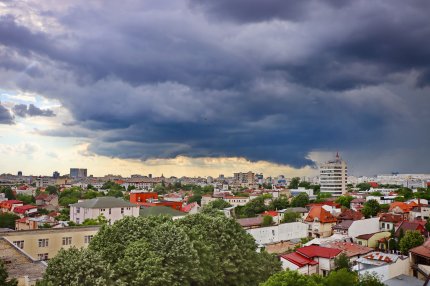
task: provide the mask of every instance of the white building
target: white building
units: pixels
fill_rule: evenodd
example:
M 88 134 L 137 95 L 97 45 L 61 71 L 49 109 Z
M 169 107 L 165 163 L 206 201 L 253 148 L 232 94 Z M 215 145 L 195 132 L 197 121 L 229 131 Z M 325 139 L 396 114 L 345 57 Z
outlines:
M 275 226 L 263 227 L 247 229 L 246 231 L 253 236 L 257 244 L 266 244 L 303 238 L 307 237 L 308 232 L 308 228 L 307 224 L 300 222 L 294 222 L 281 224 Z
M 99 197 L 92 199 L 86 200 L 70 205 L 70 220 L 78 224 L 82 224 L 85 219 L 97 219 L 98 216 L 103 215 L 107 220 L 110 224 L 112 224 L 116 221 L 121 219 L 126 216 L 130 216 L 139 217 L 139 206 L 115 197 Z
M 341 195 L 346 193 L 347 177 L 348 179 L 347 172 L 347 167 L 346 162 L 341 159 L 337 153 L 335 160 L 326 162 L 320 166 L 320 181 L 321 189 L 320 187 L 321 192 L 326 193 L 331 193 L 336 196 L 337 195 Z
M 409 275 L 410 266 L 409 262 L 409 258 L 406 256 L 401 256 L 393 254 L 389 254 L 380 252 L 372 252 L 356 260 L 357 264 L 353 268 L 353 270 L 357 271 L 360 276 L 366 273 L 372 274 L 375 273 L 379 276 L 382 282 L 402 274 Z

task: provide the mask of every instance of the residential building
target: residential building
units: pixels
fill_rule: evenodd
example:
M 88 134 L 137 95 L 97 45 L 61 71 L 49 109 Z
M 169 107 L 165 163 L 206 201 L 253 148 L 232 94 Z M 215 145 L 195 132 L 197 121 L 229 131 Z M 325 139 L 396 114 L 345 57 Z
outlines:
M 427 220 L 430 216 L 430 205 L 418 205 L 420 206 L 416 206 L 411 209 L 409 215 L 409 219 L 412 220 L 418 219 Z
M 245 218 L 237 219 L 237 222 L 245 229 L 256 228 L 261 226 L 263 222 L 263 217 L 261 216 L 257 217 Z
M 310 274 L 316 273 L 325 276 L 331 271 L 335 269 L 334 260 L 342 251 L 338 249 L 324 247 L 312 245 L 299 248 L 296 251 L 294 255 L 287 254 L 280 257 L 282 264 L 283 269 L 298 270 L 300 269 L 301 273 L 308 274 L 306 268 L 310 268 L 309 270 Z M 316 265 L 316 269 L 312 267 Z M 301 265 L 305 265 L 301 267 Z M 313 263 L 316 262 L 317 264 Z
M 256 243 L 261 245 L 281 242 L 282 241 L 287 241 L 295 239 L 299 239 L 307 237 L 308 231 L 308 227 L 305 223 L 299 222 L 294 222 L 290 223 L 285 223 L 273 226 L 253 228 L 247 229 L 246 231 L 253 236 L 256 241 Z
M 357 261 L 357 265 L 353 267 L 353 270 L 357 271 L 360 276 L 366 273 L 371 274 L 376 274 L 381 280 L 383 282 L 397 276 L 402 274 L 407 275 L 409 274 L 409 260 L 407 256 L 404 256 L 379 252 L 372 252 L 356 260 Z
M 390 213 L 399 214 L 403 216 L 401 217 L 405 220 L 408 220 L 409 218 L 409 214 L 414 207 L 418 206 L 418 204 L 414 202 L 407 203 L 405 202 L 394 202 L 390 204 L 389 211 Z
M 430 241 L 428 238 L 427 240 L 423 245 L 413 248 L 409 250 L 409 258 L 410 262 L 413 272 L 413 276 L 421 279 L 425 279 L 426 277 L 430 272 Z
M 378 232 L 365 234 L 360 235 L 356 237 L 356 240 L 358 244 L 364 246 L 373 248 L 377 248 L 379 244 L 379 240 L 386 238 L 386 239 L 390 237 L 391 233 L 387 231 Z
M 47 266 L 46 262 L 35 259 L 30 256 L 20 248 L 15 245 L 6 239 L 0 236 L 0 258 L 4 263 L 10 279 L 17 279 L 18 282 L 18 286 L 35 286 L 38 280 L 41 280 Z
M 25 205 L 21 206 L 18 206 L 13 209 L 13 212 L 22 218 L 24 217 L 31 216 L 35 216 L 33 215 L 37 214 L 37 206 L 29 205 Z
M 53 194 L 42 193 L 35 197 L 36 202 L 36 206 L 43 208 L 49 211 L 57 211 L 59 208 L 59 199 L 57 195 Z
M 86 226 L 84 227 L 51 228 L 32 230 L 12 231 L 0 233 L 0 237 L 17 246 L 30 256 L 34 260 L 46 260 L 54 257 L 62 247 L 66 249 L 74 246 L 77 248 L 86 247 L 93 237 L 98 231 L 100 227 L 98 226 Z
M 416 222 L 407 221 L 403 221 L 397 226 L 395 234 L 396 237 L 399 237 L 401 231 L 403 231 L 403 235 L 404 234 L 408 231 L 417 231 L 424 235 L 427 233 L 424 224 L 425 226 L 425 221 L 421 222 L 415 221 Z
M 113 224 L 116 221 L 121 219 L 126 216 L 132 216 L 136 217 L 139 216 L 139 206 L 123 200 L 118 198 L 110 197 L 98 197 L 93 199 L 85 200 L 70 205 L 70 220 L 78 224 L 82 223 L 87 219 L 97 219 L 98 216 L 103 215 L 107 220 L 109 224 Z
M 363 207 L 363 206 L 366 201 L 366 199 L 358 198 L 351 200 L 350 206 L 351 210 L 358 211 L 360 211 Z
M 0 202 L 1 211 L 4 212 L 14 212 L 12 211 L 16 208 L 14 207 L 22 206 L 24 205 L 22 201 L 16 200 L 7 200 Z
M 363 214 L 361 212 L 352 210 L 353 209 L 343 209 L 340 214 L 336 217 L 339 223 L 345 220 L 351 220 L 355 221 L 356 220 L 360 220 L 364 218 Z
M 253 184 L 255 179 L 255 174 L 252 172 L 250 171 L 246 173 L 238 172 L 240 173 L 234 173 L 234 181 L 238 183 L 242 183 Z
M 337 242 L 331 242 L 325 243 L 320 246 L 322 246 L 330 248 L 338 249 L 340 250 L 347 255 L 351 263 L 354 265 L 356 264 L 356 260 L 365 255 L 375 250 L 371 248 L 354 243 L 348 242 L 335 241 Z
M 49 226 L 51 227 L 57 224 L 56 220 L 54 218 L 47 215 L 41 215 L 43 216 L 35 217 L 26 217 L 19 219 L 15 221 L 15 229 L 18 230 L 26 230 L 37 229 L 42 227 Z
M 233 206 L 243 206 L 249 202 L 250 201 L 250 197 L 246 197 L 232 196 L 224 196 L 224 200 Z
M 328 211 L 323 208 L 323 206 L 313 206 L 309 212 L 305 220 L 308 225 L 308 236 L 313 237 L 326 237 L 331 236 L 332 232 L 332 228 L 337 222 L 336 218 Z
M 380 231 L 390 231 L 395 228 L 396 225 L 403 220 L 403 219 L 402 215 L 400 215 L 389 213 L 384 213 L 380 215 L 379 219 Z
M 321 186 L 320 191 L 323 193 L 330 193 L 336 196 L 342 195 L 346 193 L 347 177 L 347 166 L 346 162 L 341 159 L 337 152 L 335 160 L 329 161 L 325 163 L 320 166 L 320 184 Z
M 134 190 L 130 192 L 130 203 L 137 204 L 141 203 L 142 202 L 148 202 L 156 200 L 158 200 L 158 193 L 154 192 L 151 192 L 137 191 Z

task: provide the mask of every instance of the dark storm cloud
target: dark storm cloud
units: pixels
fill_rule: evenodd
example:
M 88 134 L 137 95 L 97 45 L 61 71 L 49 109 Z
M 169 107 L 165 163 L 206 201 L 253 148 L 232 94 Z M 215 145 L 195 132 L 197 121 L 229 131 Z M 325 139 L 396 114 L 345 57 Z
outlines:
M 14 122 L 13 118 L 11 114 L 8 109 L 1 105 L 0 106 L 0 124 L 13 124 Z
M 55 114 L 52 110 L 48 109 L 41 109 L 32 104 L 27 105 L 25 104 L 16 104 L 12 109 L 15 115 L 21 117 L 31 117 L 36 116 L 51 117 L 55 116 Z
M 346 150 L 352 154 L 366 147 L 370 154 L 381 154 L 389 150 L 409 148 L 419 150 L 430 143 L 430 134 L 424 131 L 430 124 L 429 71 L 430 59 L 429 3 L 424 1 L 290 1 L 179 1 L 126 1 L 128 2 L 106 1 L 101 5 L 76 2 L 70 8 L 46 7 L 33 10 L 50 19 L 43 29 L 23 23 L 18 15 L 0 16 L 0 60 L 0 82 L 6 88 L 32 91 L 59 100 L 73 115 L 74 121 L 61 129 L 40 132 L 45 135 L 87 137 L 90 152 L 114 157 L 143 159 L 174 157 L 180 155 L 192 157 L 216 157 L 231 156 L 244 157 L 252 161 L 265 160 L 299 167 L 314 164 L 306 157 L 310 151 Z M 14 112 L 27 114 L 30 109 L 25 106 Z M 61 27 L 50 30 L 52 21 Z M 415 169 L 425 169 L 424 160 Z M 384 162 L 373 162 L 374 166 L 384 166 Z M 430 155 L 416 153 L 417 157 L 424 158 Z

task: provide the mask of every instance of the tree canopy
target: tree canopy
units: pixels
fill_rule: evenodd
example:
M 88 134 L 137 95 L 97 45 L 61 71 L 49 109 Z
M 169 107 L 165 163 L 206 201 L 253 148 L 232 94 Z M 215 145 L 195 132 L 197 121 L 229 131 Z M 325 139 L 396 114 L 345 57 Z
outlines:
M 16 286 L 18 283 L 19 282 L 15 279 L 10 279 L 9 280 L 7 271 L 2 259 L 0 259 L 0 285 L 7 286 Z
M 401 252 L 406 255 L 410 249 L 421 245 L 424 243 L 424 238 L 419 231 L 412 231 L 408 230 L 405 234 L 400 240 L 399 243 L 399 247 Z
M 367 218 L 373 217 L 377 215 L 380 212 L 381 208 L 379 204 L 376 200 L 371 199 L 365 203 L 362 209 L 362 214 Z
M 305 207 L 308 203 L 309 205 L 309 196 L 305 193 L 301 193 L 292 199 L 291 204 L 292 207 Z
M 10 213 L 6 212 L 4 213 L 0 213 L 0 228 L 6 228 L 15 229 L 15 221 L 20 218 L 20 217 L 13 213 Z
M 48 285 L 92 285 L 197 285 L 257 285 L 281 269 L 280 264 L 276 257 L 265 252 L 257 253 L 255 241 L 235 220 L 220 216 L 211 216 L 203 214 L 197 214 L 175 221 L 168 217 L 162 216 L 138 217 L 126 217 L 111 226 L 104 225 L 90 243 L 89 248 L 85 250 L 70 249 L 61 251 L 58 256 L 49 261 L 43 284 Z M 76 264 L 78 260 L 86 260 L 83 266 Z
M 340 196 L 336 199 L 336 203 L 338 203 L 347 208 L 350 208 L 350 204 L 351 202 L 354 198 L 352 196 L 346 195 L 344 196 Z

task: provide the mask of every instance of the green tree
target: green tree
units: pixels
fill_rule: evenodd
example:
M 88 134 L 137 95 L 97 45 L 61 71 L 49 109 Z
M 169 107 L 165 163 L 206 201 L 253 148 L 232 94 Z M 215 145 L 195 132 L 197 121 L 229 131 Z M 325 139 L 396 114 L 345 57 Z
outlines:
M 406 255 L 410 249 L 421 245 L 424 243 L 424 238 L 419 231 L 412 231 L 408 230 L 404 236 L 404 237 L 400 239 L 399 243 L 399 247 L 401 252 Z
M 296 222 L 299 217 L 300 219 L 300 214 L 295 212 L 290 211 L 286 211 L 288 212 L 285 212 L 283 218 L 281 222 L 284 223 Z
M 35 198 L 33 196 L 24 194 L 18 194 L 16 197 L 16 199 L 21 201 L 25 204 L 30 204 L 35 203 Z
M 101 255 L 88 249 L 81 249 L 71 248 L 67 250 L 61 249 L 56 256 L 52 258 L 49 262 L 43 278 L 42 285 L 52 285 L 89 286 L 96 285 L 100 286 L 109 285 L 114 285 L 112 278 L 113 272 L 111 266 L 102 259 Z
M 300 178 L 299 177 L 296 177 L 292 178 L 289 184 L 288 188 L 291 189 L 297 189 L 299 185 L 300 181 Z
M 301 181 L 298 185 L 298 187 L 303 187 L 307 189 L 310 189 L 311 187 L 311 183 L 309 182 Z
M 377 215 L 380 212 L 381 208 L 378 202 L 377 201 L 372 199 L 372 200 L 367 201 L 364 205 L 362 209 L 362 214 L 367 218 L 373 217 Z
M 370 195 L 373 196 L 382 196 L 383 194 L 379 191 L 373 191 L 375 192 L 371 192 Z
M 18 285 L 18 281 L 15 279 L 9 279 L 7 270 L 2 259 L 0 259 L 0 285 L 9 286 L 14 286 Z
M 272 225 L 273 221 L 273 217 L 269 215 L 265 215 L 267 216 L 263 216 L 263 220 L 262 225 L 263 227 L 270 226 Z
M 270 210 L 280 210 L 288 208 L 290 204 L 288 198 L 284 196 L 282 196 L 272 200 L 268 208 Z
M 133 185 L 128 185 L 127 190 L 129 192 L 137 188 Z
M 350 204 L 351 202 L 354 198 L 352 196 L 346 195 L 344 196 L 340 196 L 336 199 L 336 203 L 338 203 L 347 208 L 350 208 Z
M 413 193 L 412 189 L 406 187 L 402 187 L 397 190 L 398 195 L 402 196 L 406 199 L 404 200 L 408 200 L 412 198 L 413 198 Z
M 14 193 L 10 187 L 3 187 L 1 190 L 2 193 L 5 193 L 5 197 L 9 200 L 13 200 L 17 198 L 16 197 Z
M 105 218 L 103 214 L 100 214 L 96 219 L 92 219 L 88 218 L 83 221 L 82 225 L 104 225 L 108 223 L 107 219 Z
M 305 193 L 301 193 L 292 199 L 291 204 L 292 207 L 305 207 L 308 203 L 309 205 L 309 196 Z
M 251 200 L 246 204 L 243 207 L 242 212 L 245 217 L 254 217 L 258 214 L 263 212 L 267 210 L 267 207 L 265 206 L 264 199 L 265 201 L 264 197 L 260 196 L 256 198 Z
M 359 280 L 358 286 L 385 286 L 385 285 L 376 274 L 371 274 L 367 272 L 364 272 L 366 273 L 360 275 Z
M 58 194 L 58 188 L 55 186 L 49 185 L 51 186 L 46 187 L 45 192 L 49 193 L 50 194 Z
M 349 257 L 344 253 L 339 254 L 334 260 L 335 269 L 337 270 L 344 269 L 351 271 L 352 267 L 352 262 L 351 264 Z
M 103 196 L 103 194 L 101 192 L 95 191 L 91 189 L 83 193 L 82 198 L 85 199 L 93 199 L 97 197 Z
M 119 198 L 122 198 L 124 195 L 122 189 L 111 189 L 107 192 L 107 196 Z
M 311 276 L 299 274 L 297 271 L 286 270 L 281 272 L 277 273 L 272 276 L 265 282 L 259 285 L 262 286 L 318 286 L 323 284 L 317 282 L 316 276 Z
M 330 273 L 324 280 L 324 285 L 327 286 L 335 286 L 344 285 L 353 286 L 358 285 L 358 276 L 355 272 L 351 272 L 347 269 L 344 268 L 339 270 L 330 272 Z
M 363 192 L 364 191 L 368 191 L 371 187 L 370 183 L 364 182 L 365 183 L 360 183 L 356 185 L 356 188 L 360 188 L 358 189 Z
M 208 203 L 208 204 L 204 206 L 202 211 L 212 209 L 221 210 L 225 208 L 231 207 L 231 205 L 227 202 L 221 199 L 217 199 L 217 200 L 212 201 Z
M 430 217 L 428 218 L 427 218 L 425 226 L 425 228 L 430 234 Z
M 188 198 L 188 202 L 189 204 L 193 202 L 197 202 L 200 206 L 201 204 L 202 195 L 194 195 Z
M 407 200 L 402 196 L 398 196 L 394 198 L 394 201 L 399 202 L 404 202 Z
M 6 228 L 15 229 L 15 221 L 20 218 L 20 217 L 16 215 L 13 213 L 0 213 L 0 228 Z

